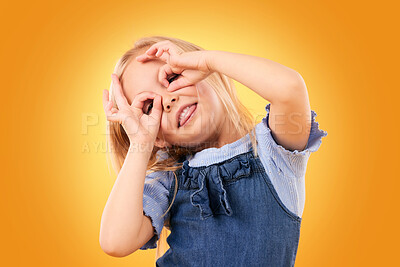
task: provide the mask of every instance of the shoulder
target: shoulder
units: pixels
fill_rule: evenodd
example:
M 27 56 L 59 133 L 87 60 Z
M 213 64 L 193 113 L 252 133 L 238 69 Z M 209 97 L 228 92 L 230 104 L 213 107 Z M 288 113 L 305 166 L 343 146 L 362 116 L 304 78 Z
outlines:
M 167 212 L 169 201 L 169 189 L 171 184 L 170 179 L 171 175 L 169 171 L 157 171 L 146 174 L 143 192 L 143 214 L 150 218 L 154 231 L 154 236 L 145 244 L 140 248 L 142 250 L 156 248 L 157 246 L 157 241 L 159 238 L 164 224 L 165 218 L 163 214 Z
M 270 103 L 265 106 L 266 113 L 261 122 L 256 125 L 255 129 L 258 146 L 259 155 L 264 165 L 268 169 L 270 165 L 275 166 L 279 171 L 291 176 L 300 177 L 304 176 L 306 164 L 311 153 L 317 151 L 321 145 L 323 137 L 327 136 L 327 132 L 323 130 L 319 129 L 319 123 L 315 121 L 317 115 L 315 111 L 311 109 L 311 127 L 308 136 L 307 146 L 302 150 L 289 150 L 277 143 L 273 136 L 268 122 L 269 120 Z
M 145 185 L 147 185 L 150 187 L 163 187 L 164 189 L 169 190 L 173 181 L 174 181 L 174 173 L 171 171 L 152 171 L 148 170 L 145 179 Z

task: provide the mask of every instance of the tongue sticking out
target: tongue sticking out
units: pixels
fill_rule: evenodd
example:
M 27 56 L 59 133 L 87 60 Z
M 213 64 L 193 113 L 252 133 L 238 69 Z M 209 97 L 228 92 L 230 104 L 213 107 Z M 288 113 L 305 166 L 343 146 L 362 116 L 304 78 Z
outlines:
M 191 116 L 195 110 L 197 106 L 197 104 L 193 104 L 193 105 L 189 107 L 189 109 L 184 118 L 181 119 L 179 123 L 180 127 L 184 126 L 184 125 L 188 120 Z

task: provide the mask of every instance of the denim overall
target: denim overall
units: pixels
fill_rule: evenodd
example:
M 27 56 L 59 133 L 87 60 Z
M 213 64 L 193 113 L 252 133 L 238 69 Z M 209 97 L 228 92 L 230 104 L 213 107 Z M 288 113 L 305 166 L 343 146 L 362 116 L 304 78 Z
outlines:
M 178 188 L 176 197 L 170 211 L 170 228 L 171 232 L 167 239 L 170 247 L 164 255 L 157 260 L 156 266 L 271 266 L 275 267 L 284 266 L 294 266 L 300 235 L 301 218 L 285 207 L 273 186 L 261 162 L 259 157 L 255 157 L 252 148 L 248 151 L 218 163 L 207 166 L 195 167 L 190 167 L 187 160 L 183 160 L 183 167 L 176 171 L 178 182 Z M 171 203 L 175 188 L 175 182 L 173 182 L 169 193 Z

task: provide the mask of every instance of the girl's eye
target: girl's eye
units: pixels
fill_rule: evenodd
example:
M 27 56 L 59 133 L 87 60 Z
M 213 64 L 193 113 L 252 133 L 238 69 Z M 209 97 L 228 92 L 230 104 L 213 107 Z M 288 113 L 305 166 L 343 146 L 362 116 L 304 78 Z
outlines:
M 144 112 L 147 116 L 151 110 L 153 106 L 153 100 L 151 99 L 147 100 L 146 101 L 144 107 L 143 113 Z
M 180 74 L 173 74 L 173 77 L 172 75 L 169 79 L 168 77 L 168 82 L 170 83 L 174 81 Z

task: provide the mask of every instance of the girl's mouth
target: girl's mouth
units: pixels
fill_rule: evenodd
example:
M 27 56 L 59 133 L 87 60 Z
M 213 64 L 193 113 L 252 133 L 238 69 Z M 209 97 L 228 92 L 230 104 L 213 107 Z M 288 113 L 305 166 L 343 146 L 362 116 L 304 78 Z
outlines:
M 191 105 L 183 109 L 183 110 L 179 117 L 178 124 L 178 128 L 181 127 L 185 126 L 193 117 L 194 116 L 197 109 L 197 103 L 195 103 Z

